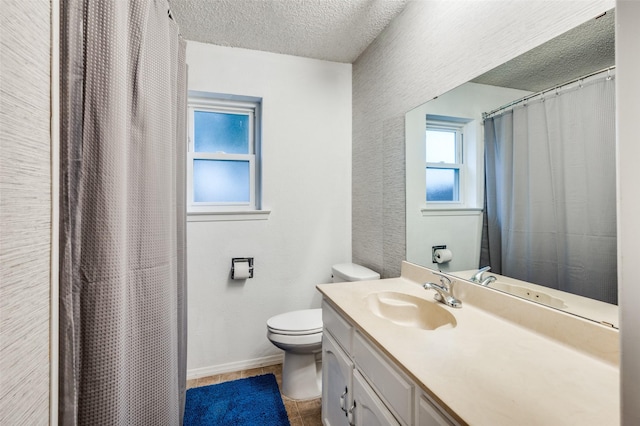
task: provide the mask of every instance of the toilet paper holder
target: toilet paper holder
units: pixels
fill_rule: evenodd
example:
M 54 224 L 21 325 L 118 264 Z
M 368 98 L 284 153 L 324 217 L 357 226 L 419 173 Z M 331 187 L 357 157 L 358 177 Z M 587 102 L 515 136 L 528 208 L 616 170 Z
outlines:
M 436 259 L 437 250 L 447 249 L 446 248 L 448 247 L 445 245 L 435 245 L 437 246 L 432 246 L 432 263 L 438 263 Z
M 251 257 L 248 257 L 244 258 L 232 258 L 231 273 L 231 277 L 232 279 L 236 279 L 235 273 L 235 269 L 236 263 L 248 263 L 249 274 L 248 278 L 253 278 L 253 274 L 254 270 L 253 263 L 254 259 Z

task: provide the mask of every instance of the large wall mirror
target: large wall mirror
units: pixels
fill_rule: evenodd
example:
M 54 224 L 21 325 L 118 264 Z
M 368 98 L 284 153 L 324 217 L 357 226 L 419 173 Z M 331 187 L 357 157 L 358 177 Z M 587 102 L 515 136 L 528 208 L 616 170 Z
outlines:
M 615 19 L 611 10 L 504 64 L 406 113 L 406 236 L 408 261 L 468 279 L 474 278 L 480 284 L 618 328 L 617 291 L 615 131 Z M 476 274 L 482 266 L 491 266 L 490 270 L 482 274 Z

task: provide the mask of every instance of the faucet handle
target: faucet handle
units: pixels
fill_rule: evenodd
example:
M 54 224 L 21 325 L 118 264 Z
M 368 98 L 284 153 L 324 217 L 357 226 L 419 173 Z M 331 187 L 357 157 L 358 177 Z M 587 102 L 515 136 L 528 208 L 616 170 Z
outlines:
M 485 286 L 489 286 L 489 284 L 494 282 L 498 279 L 495 276 L 491 275 L 482 280 L 480 283 L 480 285 Z
M 422 285 L 425 290 L 435 290 L 434 299 L 447 305 L 454 308 L 461 308 L 462 302 L 458 299 L 457 299 L 450 293 L 448 288 L 446 288 L 446 285 L 440 285 L 430 282 L 428 282 Z M 448 280 L 448 277 L 442 277 L 444 278 Z
M 486 266 L 484 267 L 479 269 L 470 279 L 470 281 L 475 282 L 480 282 L 482 279 L 483 273 L 488 271 L 492 268 L 490 266 Z
M 449 289 L 452 282 L 451 279 L 442 273 L 438 271 L 433 271 L 433 274 L 438 276 L 440 280 L 440 282 L 445 288 Z M 446 279 L 446 284 L 445 282 Z
M 444 286 L 440 286 L 434 283 L 430 282 L 427 282 L 423 284 L 423 288 L 426 290 L 435 290 L 434 299 L 434 300 L 445 303 L 442 294 L 442 292 L 447 292 L 447 290 Z

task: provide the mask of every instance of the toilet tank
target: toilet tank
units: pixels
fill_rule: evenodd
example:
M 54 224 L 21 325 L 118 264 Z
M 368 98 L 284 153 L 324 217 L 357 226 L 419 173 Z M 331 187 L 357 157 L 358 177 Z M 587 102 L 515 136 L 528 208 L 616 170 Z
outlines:
M 363 281 L 370 280 L 376 280 L 380 279 L 380 275 L 376 272 L 363 266 L 352 263 L 340 263 L 332 266 L 332 277 L 334 283 L 339 282 Z

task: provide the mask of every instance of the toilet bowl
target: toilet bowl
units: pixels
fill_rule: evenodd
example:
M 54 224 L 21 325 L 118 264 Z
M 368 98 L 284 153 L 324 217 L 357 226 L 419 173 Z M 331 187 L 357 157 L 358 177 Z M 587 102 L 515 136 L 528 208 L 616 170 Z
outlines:
M 267 321 L 267 337 L 275 346 L 285 351 L 284 356 L 282 375 L 282 393 L 292 399 L 309 399 L 319 397 L 321 392 L 320 375 L 320 369 L 316 361 L 316 354 L 320 353 L 322 348 L 322 309 L 309 309 L 290 312 L 274 316 Z
M 282 393 L 289 398 L 299 400 L 317 398 L 321 396 L 321 364 L 319 357 L 322 347 L 322 309 L 304 309 L 280 314 L 267 319 L 267 337 L 276 346 L 284 351 L 284 356 L 282 378 Z M 350 263 L 345 263 L 332 266 L 333 283 L 369 280 L 376 280 L 380 278 L 379 274 L 365 267 Z

